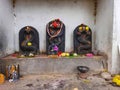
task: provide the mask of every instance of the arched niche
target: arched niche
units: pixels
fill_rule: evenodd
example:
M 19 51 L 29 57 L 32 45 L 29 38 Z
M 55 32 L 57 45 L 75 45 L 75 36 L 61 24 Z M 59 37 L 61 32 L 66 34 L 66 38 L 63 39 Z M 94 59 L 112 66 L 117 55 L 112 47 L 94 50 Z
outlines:
M 74 31 L 74 52 L 78 53 L 79 54 L 85 54 L 93 52 L 92 51 L 92 32 L 90 28 L 86 25 L 84 24 L 80 24 L 82 25 L 77 26 Z
M 34 27 L 30 26 L 26 26 L 22 28 L 19 33 L 19 47 L 20 53 L 26 56 L 30 56 L 28 55 L 33 54 L 35 55 L 39 53 L 39 36 L 38 32 Z

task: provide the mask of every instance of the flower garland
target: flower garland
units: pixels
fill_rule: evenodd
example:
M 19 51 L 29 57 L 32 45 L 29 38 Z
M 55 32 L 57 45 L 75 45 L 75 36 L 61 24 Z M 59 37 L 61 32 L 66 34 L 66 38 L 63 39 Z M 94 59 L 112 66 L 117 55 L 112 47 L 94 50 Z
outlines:
M 50 32 L 49 28 L 49 24 L 47 24 L 47 32 L 49 36 L 53 38 L 54 37 L 58 36 L 62 30 L 63 24 L 64 23 L 61 23 L 60 27 L 60 31 L 59 29 L 55 35 L 51 35 Z

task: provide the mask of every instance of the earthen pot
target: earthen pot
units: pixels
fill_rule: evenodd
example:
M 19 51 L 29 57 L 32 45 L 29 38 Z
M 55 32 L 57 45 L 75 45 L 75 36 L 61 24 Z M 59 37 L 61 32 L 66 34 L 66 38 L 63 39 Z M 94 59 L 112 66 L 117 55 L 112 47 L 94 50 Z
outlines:
M 78 66 L 77 69 L 80 73 L 87 73 L 89 71 L 89 67 L 85 66 Z

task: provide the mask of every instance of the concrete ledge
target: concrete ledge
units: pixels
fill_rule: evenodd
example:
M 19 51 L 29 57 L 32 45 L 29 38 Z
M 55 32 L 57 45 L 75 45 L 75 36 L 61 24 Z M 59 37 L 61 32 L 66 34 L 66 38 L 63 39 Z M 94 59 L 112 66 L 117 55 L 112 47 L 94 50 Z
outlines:
M 20 66 L 20 73 L 21 75 L 34 74 L 47 74 L 54 73 L 69 74 L 76 73 L 77 71 L 76 67 L 79 66 L 87 66 L 93 71 L 99 71 L 104 69 L 106 65 L 106 60 L 101 56 L 98 56 L 90 58 L 85 57 L 69 58 L 53 58 L 43 57 L 27 58 L 1 58 L 1 62 L 0 62 L 2 66 L 3 68 L 4 66 L 4 70 L 2 71 L 5 71 L 5 66 L 8 65 L 15 64 L 19 64 Z

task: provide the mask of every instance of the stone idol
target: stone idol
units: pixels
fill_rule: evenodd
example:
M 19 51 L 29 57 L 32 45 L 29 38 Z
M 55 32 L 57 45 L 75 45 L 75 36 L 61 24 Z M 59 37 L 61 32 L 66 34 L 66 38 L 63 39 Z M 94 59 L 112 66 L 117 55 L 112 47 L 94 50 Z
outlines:
M 92 32 L 90 28 L 86 25 L 84 24 L 80 24 L 82 25 L 77 26 L 74 31 L 74 41 L 73 39 L 74 43 L 74 52 L 78 53 L 79 54 L 85 54 L 93 52 L 92 51 Z
M 56 19 L 51 21 L 47 24 L 46 29 L 46 50 L 48 55 L 55 55 L 59 52 L 64 52 L 65 50 L 65 26 L 63 22 L 58 19 Z
M 39 35 L 37 31 L 34 27 L 30 26 L 25 26 L 27 27 L 24 27 L 20 30 L 19 35 L 19 42 L 20 54 L 24 56 L 33 56 L 39 53 Z

